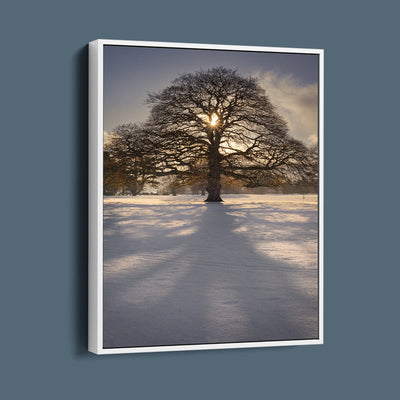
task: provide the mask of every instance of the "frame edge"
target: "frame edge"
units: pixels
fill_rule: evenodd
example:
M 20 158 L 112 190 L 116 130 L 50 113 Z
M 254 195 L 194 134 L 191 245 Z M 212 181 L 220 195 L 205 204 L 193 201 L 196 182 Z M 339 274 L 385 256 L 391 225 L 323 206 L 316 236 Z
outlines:
M 102 236 L 102 206 L 101 202 L 102 194 L 102 160 L 99 149 L 102 150 L 103 140 L 98 136 L 102 125 L 102 66 L 101 62 L 102 58 L 102 46 L 101 41 L 97 40 L 89 43 L 89 122 L 89 175 L 88 179 L 89 183 L 89 191 L 88 195 L 89 209 L 88 217 L 89 229 L 89 255 L 88 276 L 89 280 L 88 287 L 88 350 L 96 354 L 100 354 L 102 347 L 102 331 L 100 328 L 102 325 L 102 295 L 101 291 L 102 281 L 101 269 L 102 259 L 102 248 L 101 244 Z
M 186 351 L 224 349 L 273 347 L 324 344 L 324 312 L 323 289 L 324 285 L 323 276 L 324 263 L 323 251 L 324 245 L 323 224 L 324 170 L 323 166 L 324 158 L 324 49 L 271 47 L 254 46 L 167 42 L 156 42 L 98 39 L 89 43 L 89 197 L 89 244 L 88 325 L 88 350 L 96 355 Z M 287 341 L 251 342 L 239 342 L 235 343 L 180 345 L 172 346 L 128 347 L 109 349 L 103 348 L 103 276 L 102 272 L 103 264 L 103 171 L 103 138 L 102 134 L 103 124 L 103 49 L 105 45 L 135 46 L 188 48 L 224 50 L 291 52 L 311 54 L 318 54 L 320 60 L 319 75 L 319 108 L 320 112 L 319 125 L 320 176 L 319 201 L 319 226 L 320 230 L 319 257 L 319 337 L 315 339 L 304 339 Z

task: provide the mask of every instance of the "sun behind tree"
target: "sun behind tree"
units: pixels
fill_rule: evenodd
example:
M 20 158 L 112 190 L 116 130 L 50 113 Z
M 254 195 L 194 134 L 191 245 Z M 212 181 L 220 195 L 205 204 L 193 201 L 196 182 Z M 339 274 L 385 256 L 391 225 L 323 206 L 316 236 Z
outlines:
M 222 67 L 218 67 L 203 71 L 182 75 L 173 81 L 171 85 L 158 93 L 150 94 L 147 102 L 152 106 L 151 114 L 147 127 L 153 138 L 159 170 L 161 174 L 189 177 L 196 174 L 195 166 L 203 160 L 207 162 L 207 202 L 220 202 L 221 180 L 222 176 L 238 180 L 248 187 L 276 185 L 298 179 L 305 179 L 311 173 L 310 152 L 302 143 L 289 136 L 286 123 L 278 114 L 256 79 L 252 77 L 245 78 L 238 75 L 236 71 Z

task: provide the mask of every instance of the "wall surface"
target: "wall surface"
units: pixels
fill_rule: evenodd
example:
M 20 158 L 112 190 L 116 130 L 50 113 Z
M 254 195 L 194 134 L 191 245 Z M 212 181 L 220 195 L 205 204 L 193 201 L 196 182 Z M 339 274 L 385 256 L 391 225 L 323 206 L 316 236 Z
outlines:
M 0 396 L 5 399 L 109 399 L 114 398 L 161 399 L 361 399 L 394 398 L 398 395 L 399 323 L 399 212 L 398 206 L 399 92 L 398 11 L 393 1 L 236 1 L 79 1 L 59 2 L 39 1 L 3 1 L 0 24 L 2 42 L 0 67 L 1 135 L 0 171 L 1 175 L 1 267 L 0 293 L 1 315 Z M 318 48 L 325 48 L 325 344 L 321 346 L 107 356 L 95 356 L 87 352 L 87 42 L 99 38 Z

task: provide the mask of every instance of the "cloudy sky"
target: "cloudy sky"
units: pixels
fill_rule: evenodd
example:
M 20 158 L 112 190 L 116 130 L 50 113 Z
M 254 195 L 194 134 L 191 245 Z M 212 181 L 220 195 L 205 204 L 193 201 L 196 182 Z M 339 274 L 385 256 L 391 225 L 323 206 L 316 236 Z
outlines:
M 313 54 L 207 50 L 119 46 L 104 46 L 104 129 L 106 137 L 119 124 L 145 121 L 149 114 L 149 108 L 145 103 L 148 93 L 162 90 L 181 74 L 221 66 L 234 69 L 241 75 L 257 77 L 272 103 L 276 106 L 279 113 L 287 121 L 291 135 L 309 145 L 316 144 L 318 136 L 318 55 Z

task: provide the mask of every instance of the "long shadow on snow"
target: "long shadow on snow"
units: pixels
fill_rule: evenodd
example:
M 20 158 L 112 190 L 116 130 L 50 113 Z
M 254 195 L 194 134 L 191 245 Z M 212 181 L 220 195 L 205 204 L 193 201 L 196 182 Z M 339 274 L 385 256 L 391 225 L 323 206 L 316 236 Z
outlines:
M 122 347 L 210 343 L 308 339 L 318 338 L 318 297 L 306 293 L 300 286 L 296 267 L 270 257 L 257 254 L 249 240 L 235 233 L 236 220 L 231 214 L 233 206 L 218 204 L 200 206 L 203 211 L 194 222 L 198 230 L 193 234 L 165 241 L 161 247 L 157 245 L 156 236 L 153 243 L 155 253 L 159 252 L 159 259 L 145 270 L 137 271 L 128 269 L 109 280 L 105 275 L 104 298 L 104 347 Z M 318 276 L 317 271 L 302 270 L 302 279 L 310 279 L 310 286 L 316 286 Z M 171 252 L 162 256 L 163 250 Z
M 160 254 L 164 260 L 165 256 L 162 253 L 168 254 L 179 242 L 176 236 L 183 229 L 188 228 L 193 226 L 193 220 L 197 219 L 205 209 L 204 203 L 193 206 L 188 206 L 176 205 L 173 209 L 173 219 L 171 215 L 170 205 L 150 205 L 148 206 L 127 204 L 122 204 L 118 207 L 105 205 L 104 230 L 104 266 L 105 270 L 123 257 L 137 256 L 143 253 L 150 253 L 151 257 Z M 156 230 L 151 229 L 151 236 L 145 236 L 145 229 L 141 229 L 141 223 L 149 224 L 149 222 L 156 226 Z M 154 208 L 154 213 L 149 216 L 148 210 Z M 132 233 L 132 225 L 136 226 Z M 142 209 L 147 210 L 143 214 Z M 170 223 L 176 226 L 169 226 Z M 125 216 L 120 216 L 122 212 Z

